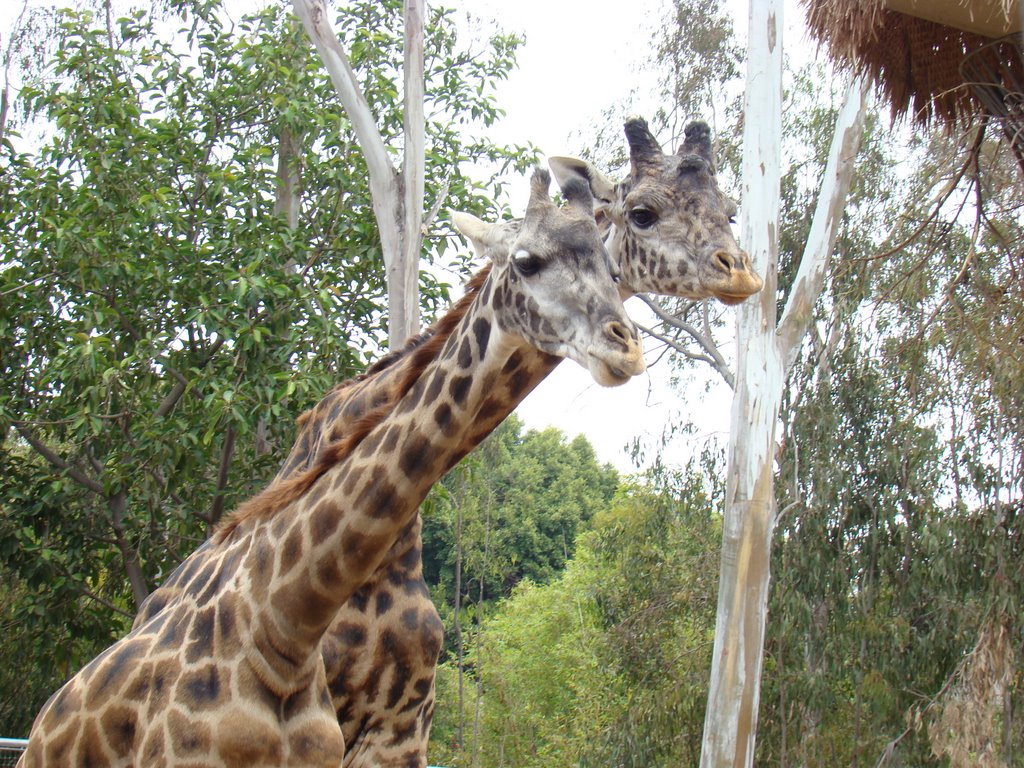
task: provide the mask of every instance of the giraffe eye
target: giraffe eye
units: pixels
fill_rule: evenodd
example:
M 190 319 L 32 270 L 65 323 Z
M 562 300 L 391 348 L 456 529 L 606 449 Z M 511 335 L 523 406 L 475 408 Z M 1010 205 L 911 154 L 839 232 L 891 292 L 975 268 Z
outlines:
M 637 207 L 630 210 L 628 215 L 630 220 L 633 225 L 640 229 L 647 229 L 651 227 L 656 223 L 658 218 L 656 213 L 648 208 Z
M 525 250 L 519 250 L 513 255 L 512 262 L 515 268 L 522 276 L 527 277 L 534 275 L 540 270 L 541 264 L 541 260 L 536 256 Z

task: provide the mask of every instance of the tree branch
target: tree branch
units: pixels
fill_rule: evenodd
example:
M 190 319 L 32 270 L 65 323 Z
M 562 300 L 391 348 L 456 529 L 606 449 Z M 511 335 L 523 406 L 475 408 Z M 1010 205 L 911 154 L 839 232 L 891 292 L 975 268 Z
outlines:
M 424 216 L 421 230 L 425 233 L 435 220 L 442 206 L 446 200 L 450 189 L 451 178 L 449 174 L 443 181 L 441 188 L 428 212 Z
M 405 0 L 404 27 L 404 153 L 401 184 L 403 217 L 401 237 L 402 253 L 396 264 L 389 266 L 389 293 L 395 286 L 391 298 L 394 303 L 389 315 L 389 344 L 393 350 L 418 331 L 419 319 L 419 290 L 418 277 L 422 234 L 425 164 L 424 91 L 424 24 L 425 0 Z
M 293 7 L 324 62 L 367 163 L 371 196 L 383 246 L 385 265 L 389 265 L 399 254 L 397 173 L 390 159 L 371 112 L 346 55 L 328 20 L 324 0 L 293 0 Z
M 813 308 L 822 289 L 827 265 L 835 244 L 853 174 L 853 168 L 862 138 L 869 84 L 865 78 L 855 78 L 848 86 L 843 105 L 840 109 L 807 242 L 791 292 L 777 330 L 777 339 L 785 372 L 791 368 L 813 315 Z
M 154 414 L 155 418 L 162 418 L 170 412 L 184 394 L 189 382 L 179 371 L 169 366 L 165 366 L 165 370 L 176 379 L 175 385 L 161 402 Z M 225 342 L 225 337 L 221 336 L 211 346 L 207 353 L 206 358 L 199 366 L 203 367 L 209 363 L 220 348 Z
M 277 171 L 277 185 L 274 209 L 274 213 L 280 215 L 285 219 L 287 228 L 294 231 L 297 227 L 301 204 L 300 195 L 301 178 L 298 171 L 299 141 L 287 126 L 283 126 L 279 139 L 279 145 Z
M 708 363 L 720 374 L 730 388 L 734 388 L 734 376 L 714 341 L 709 332 L 709 325 L 705 321 L 705 329 L 709 333 L 703 333 L 690 323 L 664 310 L 658 302 L 643 294 L 638 294 L 638 298 L 650 307 L 659 320 L 690 335 L 706 354 L 706 356 L 694 355 L 667 338 L 644 328 L 647 332 L 665 342 L 691 359 L 700 360 Z
M 644 325 L 637 323 L 637 327 L 645 333 L 663 343 L 668 347 L 683 355 L 687 358 L 691 360 L 703 362 L 709 365 L 714 365 L 714 360 L 706 355 L 690 351 L 685 345 Z
M 911 233 L 900 242 L 884 251 L 863 259 L 867 261 L 875 261 L 887 258 L 903 250 L 908 246 L 930 225 L 935 223 L 942 208 L 955 191 L 972 163 L 972 159 L 976 158 L 982 144 L 984 136 L 985 124 L 984 120 L 976 133 L 972 146 L 965 161 L 947 181 L 946 185 L 933 196 L 933 200 L 929 205 L 930 212 Z
M 236 432 L 233 425 L 229 424 L 225 432 L 219 464 L 217 481 L 215 493 L 208 520 L 211 526 L 216 524 L 220 519 L 223 513 L 224 507 L 225 490 L 227 483 L 230 466 L 234 454 Z
M 111 515 L 111 527 L 115 535 L 116 544 L 121 554 L 128 579 L 131 586 L 136 608 L 140 607 L 149 593 L 141 568 L 136 551 L 132 549 L 125 535 L 124 518 L 127 507 L 127 500 L 126 495 L 123 491 L 107 498 L 108 505 Z
M 33 434 L 26 423 L 14 420 L 13 425 L 22 438 L 41 456 L 53 467 L 64 472 L 71 478 L 90 491 L 101 496 L 105 496 L 104 489 L 101 483 L 87 475 L 79 469 L 70 464 L 42 441 Z

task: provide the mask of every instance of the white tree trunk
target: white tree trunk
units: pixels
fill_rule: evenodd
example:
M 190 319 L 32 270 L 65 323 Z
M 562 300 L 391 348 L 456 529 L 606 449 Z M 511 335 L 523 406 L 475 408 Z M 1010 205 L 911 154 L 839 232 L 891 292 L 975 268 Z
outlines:
M 389 344 L 395 349 L 419 328 L 418 271 L 422 234 L 424 140 L 423 111 L 423 21 L 425 13 L 425 0 L 407 0 L 405 19 L 405 90 L 405 160 L 402 174 L 397 171 L 391 161 L 354 72 L 327 16 L 324 0 L 293 0 L 293 6 L 325 64 L 367 163 L 371 196 L 382 245 L 389 298 Z
M 742 195 L 742 241 L 766 285 L 761 293 L 739 307 L 737 330 L 737 369 L 732 414 L 715 641 L 701 758 L 701 768 L 741 767 L 753 765 L 762 666 L 772 532 L 775 523 L 774 476 L 775 430 L 786 376 L 810 323 L 842 214 L 862 131 L 867 89 L 863 81 L 851 84 L 838 120 L 805 252 L 781 322 L 776 329 L 776 305 L 781 142 L 782 0 L 752 0 L 750 5 L 748 67 L 746 90 Z
M 402 251 L 400 261 L 388 269 L 388 296 L 401 297 L 401 304 L 393 304 L 389 317 L 391 337 L 409 338 L 419 330 L 419 315 L 418 269 L 422 239 L 425 154 L 424 97 L 424 22 L 425 4 L 423 0 L 406 0 L 404 30 L 405 41 L 404 62 L 404 149 L 402 188 Z

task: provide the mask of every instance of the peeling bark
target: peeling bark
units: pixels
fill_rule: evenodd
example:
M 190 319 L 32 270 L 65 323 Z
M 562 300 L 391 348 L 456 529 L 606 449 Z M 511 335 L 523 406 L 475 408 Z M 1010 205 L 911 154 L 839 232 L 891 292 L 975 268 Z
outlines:
M 851 84 L 839 116 L 809 236 L 796 279 L 780 323 L 776 327 L 776 303 L 781 150 L 782 0 L 751 1 L 749 30 L 764 29 L 765 35 L 750 34 L 745 105 L 742 242 L 766 285 L 760 294 L 739 307 L 737 330 L 737 368 L 732 413 L 716 630 L 701 759 L 702 768 L 751 766 L 753 762 L 764 651 L 764 633 L 770 575 L 771 538 L 775 522 L 774 474 L 775 434 L 787 374 L 811 322 L 813 307 L 820 293 L 846 199 L 863 128 L 867 86 L 859 81 Z

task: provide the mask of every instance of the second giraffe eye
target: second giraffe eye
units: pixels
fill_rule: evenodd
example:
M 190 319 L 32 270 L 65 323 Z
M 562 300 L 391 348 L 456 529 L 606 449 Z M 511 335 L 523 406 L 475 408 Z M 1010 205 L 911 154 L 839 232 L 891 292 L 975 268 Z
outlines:
M 628 215 L 632 224 L 638 228 L 643 229 L 647 229 L 651 227 L 656 223 L 658 218 L 656 213 L 650 209 L 642 207 L 637 207 L 630 210 Z
M 537 273 L 541 267 L 541 260 L 536 256 L 524 250 L 519 250 L 513 256 L 512 261 L 515 268 L 521 275 L 528 277 Z

